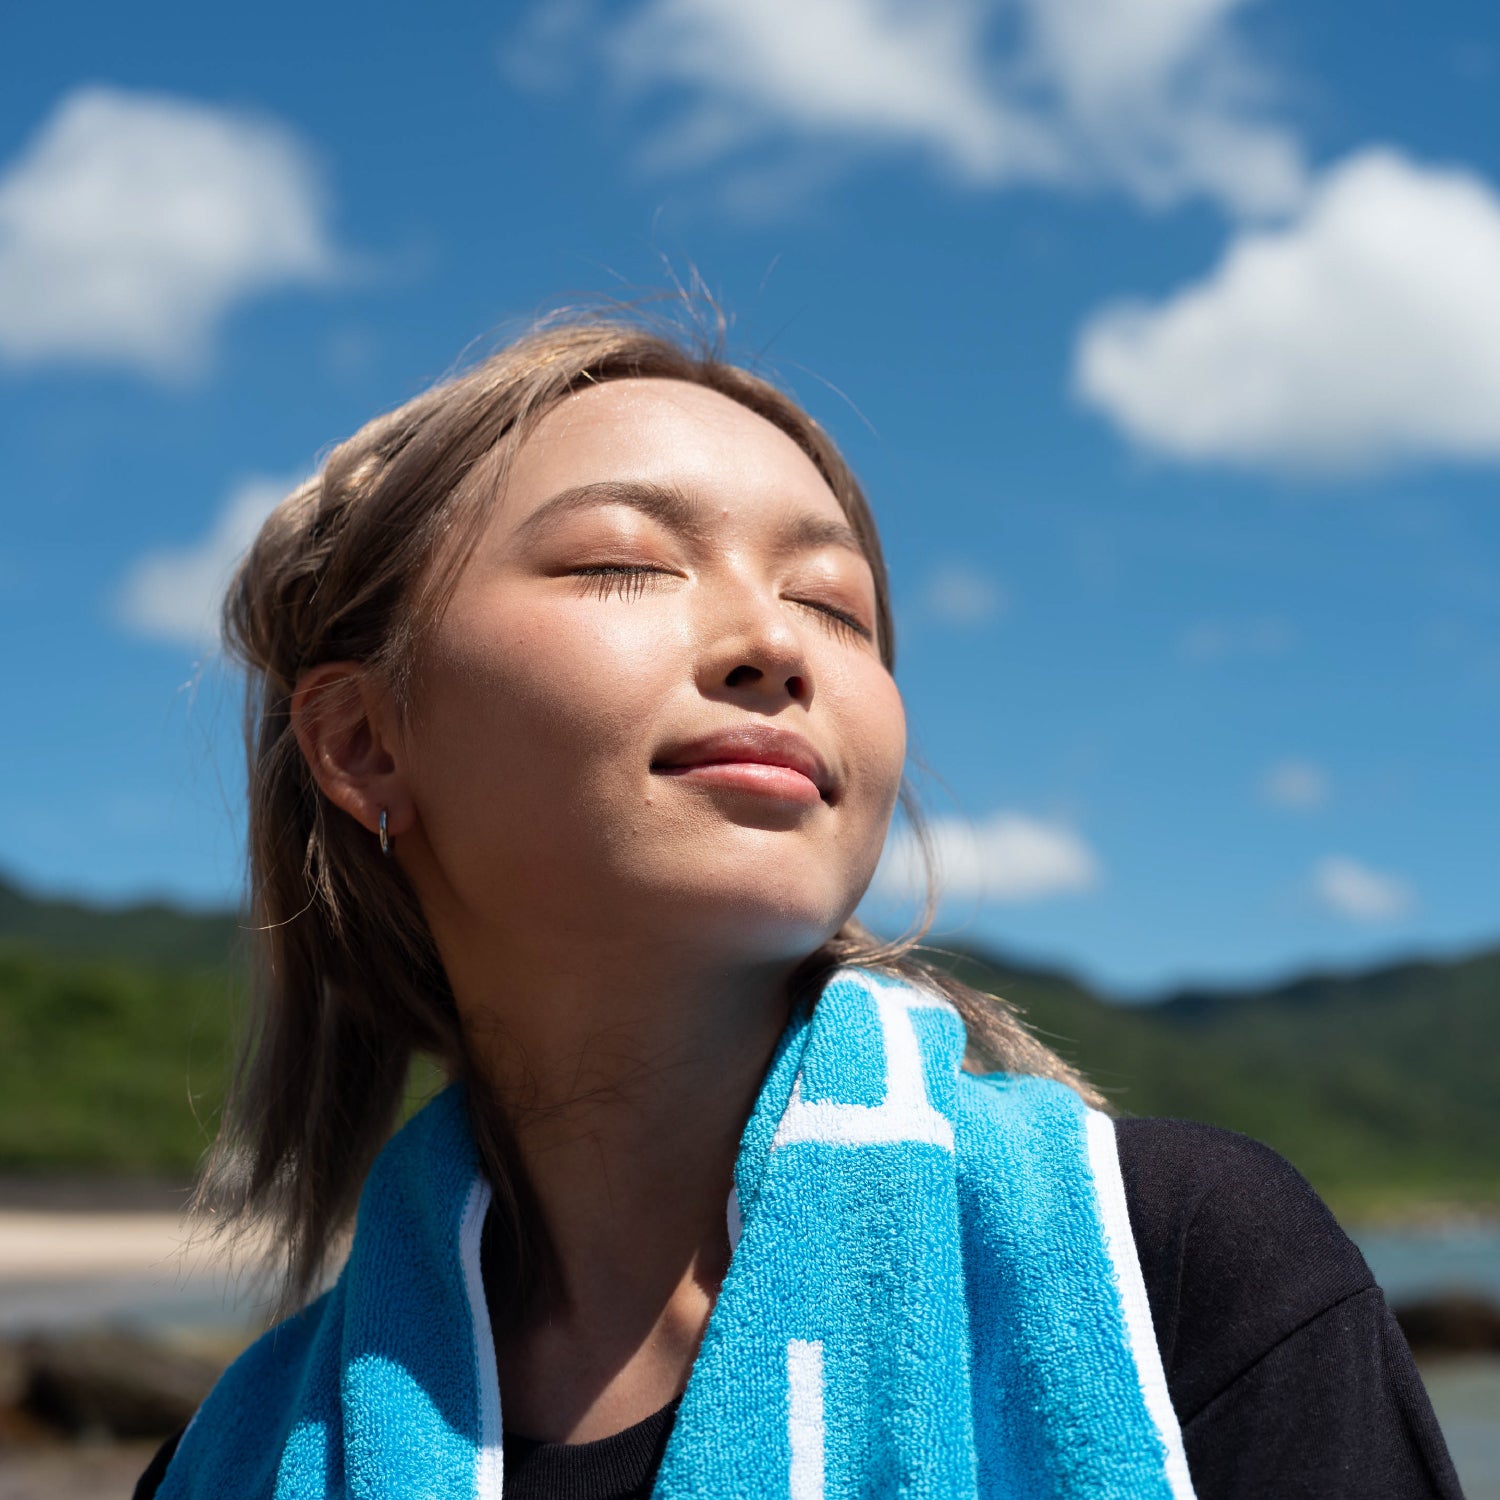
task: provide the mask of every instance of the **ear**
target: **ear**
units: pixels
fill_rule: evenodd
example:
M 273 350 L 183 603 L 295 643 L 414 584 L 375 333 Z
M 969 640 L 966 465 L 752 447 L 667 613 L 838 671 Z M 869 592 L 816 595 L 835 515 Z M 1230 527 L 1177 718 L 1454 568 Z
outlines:
M 416 814 L 404 770 L 395 712 L 388 695 L 372 678 L 365 667 L 355 661 L 321 664 L 299 676 L 290 701 L 291 726 L 315 781 L 327 799 L 373 833 L 378 832 L 380 812 L 386 810 L 388 832 L 393 837 L 412 828 Z

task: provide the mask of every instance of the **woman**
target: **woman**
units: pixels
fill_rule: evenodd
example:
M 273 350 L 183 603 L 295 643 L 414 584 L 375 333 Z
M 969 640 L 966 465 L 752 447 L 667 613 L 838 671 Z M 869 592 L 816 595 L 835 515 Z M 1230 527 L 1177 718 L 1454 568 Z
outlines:
M 827 436 L 791 400 L 751 374 L 622 318 L 545 323 L 474 370 L 366 426 L 270 517 L 230 589 L 225 636 L 250 670 L 250 855 L 261 965 L 258 1017 L 203 1190 L 242 1222 L 269 1218 L 287 1255 L 286 1306 L 300 1307 L 360 1201 L 351 1254 L 335 1287 L 251 1347 L 143 1479 L 138 1495 L 534 1495 L 1457 1495 L 1450 1465 L 1409 1355 L 1360 1257 L 1295 1171 L 1243 1137 L 1177 1122 L 1108 1120 L 1090 1087 L 995 1002 L 936 976 L 854 923 L 900 792 L 905 745 L 884 566 L 867 502 Z M 436 1055 L 455 1083 L 386 1144 L 416 1052 Z

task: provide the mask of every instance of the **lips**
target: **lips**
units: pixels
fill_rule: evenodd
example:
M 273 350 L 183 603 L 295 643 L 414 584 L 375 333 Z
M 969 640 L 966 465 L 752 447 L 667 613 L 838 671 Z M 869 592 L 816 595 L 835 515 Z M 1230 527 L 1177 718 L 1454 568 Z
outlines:
M 813 784 L 823 801 L 830 803 L 834 789 L 834 781 L 825 763 L 808 741 L 794 732 L 765 725 L 745 725 L 671 746 L 652 761 L 651 771 L 666 774 L 716 766 L 756 766 L 777 767 L 797 773 Z

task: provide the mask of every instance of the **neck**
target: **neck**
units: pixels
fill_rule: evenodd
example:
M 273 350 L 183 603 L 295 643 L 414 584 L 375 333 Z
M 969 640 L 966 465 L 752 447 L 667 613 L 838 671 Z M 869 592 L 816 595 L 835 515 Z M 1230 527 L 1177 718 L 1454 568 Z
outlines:
M 505 945 L 505 959 L 450 972 L 474 1063 L 491 1097 L 499 1102 L 549 1236 L 555 1272 L 496 1345 L 508 1428 L 551 1440 L 584 1441 L 621 1430 L 660 1408 L 683 1389 L 730 1259 L 726 1213 L 738 1143 L 788 1015 L 788 981 L 796 964 L 712 964 L 627 943 L 610 952 L 595 932 L 585 955 L 561 945 L 549 954 Z M 486 992 L 473 976 L 502 974 L 504 991 Z
M 627 951 L 521 964 L 510 946 L 504 966 L 504 987 L 489 995 L 455 987 L 472 1057 L 492 1097 L 504 1103 L 505 1115 L 538 1191 L 560 1191 L 574 1161 L 588 1161 L 588 1191 L 621 1190 L 662 1164 L 680 1167 L 705 1154 L 705 1137 L 731 1136 L 730 1158 L 787 1017 L 791 965 L 695 965 Z M 600 1178 L 599 1167 L 610 1167 L 609 1182 Z

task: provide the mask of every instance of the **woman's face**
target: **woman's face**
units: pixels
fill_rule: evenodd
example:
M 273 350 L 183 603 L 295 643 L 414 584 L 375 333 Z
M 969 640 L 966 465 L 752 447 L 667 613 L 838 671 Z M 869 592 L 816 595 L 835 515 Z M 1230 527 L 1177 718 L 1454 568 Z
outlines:
M 729 960 L 792 961 L 815 949 L 849 917 L 876 866 L 896 796 L 906 747 L 902 700 L 878 653 L 873 575 L 834 495 L 806 454 L 774 425 L 721 394 L 674 379 L 624 379 L 587 387 L 550 410 L 516 451 L 507 481 L 420 666 L 415 714 L 406 728 L 408 781 L 420 835 L 401 850 L 440 940 L 461 930 L 643 939 Z

